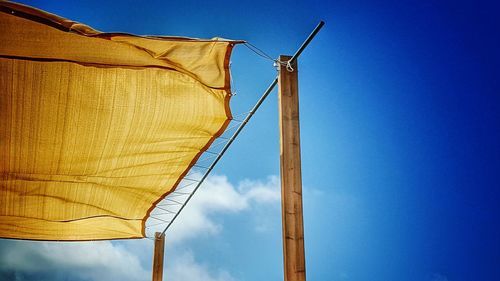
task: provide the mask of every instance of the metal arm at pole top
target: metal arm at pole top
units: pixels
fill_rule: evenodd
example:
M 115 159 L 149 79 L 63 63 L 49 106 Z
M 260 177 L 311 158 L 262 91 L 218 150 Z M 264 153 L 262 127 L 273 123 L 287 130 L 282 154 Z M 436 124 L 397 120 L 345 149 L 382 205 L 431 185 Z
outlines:
M 320 21 L 318 24 L 299 48 L 295 53 L 290 60 L 292 62 L 294 62 L 300 55 L 303 51 L 309 44 L 324 25 L 325 24 L 324 21 Z

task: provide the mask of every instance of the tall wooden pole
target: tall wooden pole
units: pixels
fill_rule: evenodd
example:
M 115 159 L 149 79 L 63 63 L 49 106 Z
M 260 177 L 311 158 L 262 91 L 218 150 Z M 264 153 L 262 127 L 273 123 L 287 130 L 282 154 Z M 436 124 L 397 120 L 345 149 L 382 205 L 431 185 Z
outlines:
M 163 265 L 164 253 L 165 235 L 159 232 L 155 232 L 155 237 L 154 252 L 153 259 L 152 280 L 153 281 L 162 281 L 163 277 Z
M 299 121 L 298 82 L 298 76 L 297 63 L 292 63 L 293 72 L 285 66 L 281 65 L 279 71 L 279 109 L 280 131 L 280 158 L 282 205 L 283 243 L 284 269 L 284 281 L 306 281 L 303 221 L 302 193 Z M 285 62 L 290 60 L 292 56 L 285 56 L 281 55 L 279 60 Z

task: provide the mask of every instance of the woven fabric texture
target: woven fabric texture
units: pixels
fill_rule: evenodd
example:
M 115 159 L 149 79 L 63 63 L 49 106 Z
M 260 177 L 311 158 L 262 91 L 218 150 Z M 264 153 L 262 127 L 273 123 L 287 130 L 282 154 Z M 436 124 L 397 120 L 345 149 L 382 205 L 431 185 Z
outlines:
M 226 128 L 231 118 L 229 103 L 230 92 L 228 63 L 232 48 L 236 41 L 218 39 L 204 40 L 170 37 L 143 37 L 118 33 L 101 33 L 87 26 L 32 8 L 10 2 L 0 2 L 0 237 L 17 239 L 70 241 L 139 238 L 145 235 L 145 221 L 157 202 L 173 191 L 201 154 Z

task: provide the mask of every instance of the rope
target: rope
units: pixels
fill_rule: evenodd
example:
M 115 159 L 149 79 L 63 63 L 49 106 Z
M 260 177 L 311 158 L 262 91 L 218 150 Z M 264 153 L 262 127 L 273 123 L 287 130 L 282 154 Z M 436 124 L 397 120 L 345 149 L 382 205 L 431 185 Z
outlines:
M 262 50 L 256 46 L 248 42 L 245 42 L 244 45 L 250 50 L 259 56 L 274 62 L 273 66 L 278 67 L 279 65 L 284 66 L 286 66 L 287 71 L 291 72 L 295 71 L 294 70 L 291 64 L 291 60 L 289 61 L 281 61 L 277 59 L 273 59 L 272 57 Z

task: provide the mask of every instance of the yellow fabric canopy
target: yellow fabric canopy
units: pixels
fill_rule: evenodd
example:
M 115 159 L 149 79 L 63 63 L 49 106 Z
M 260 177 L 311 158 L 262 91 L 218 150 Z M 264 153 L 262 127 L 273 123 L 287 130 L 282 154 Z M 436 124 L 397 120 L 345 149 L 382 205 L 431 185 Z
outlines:
M 0 237 L 36 240 L 88 240 L 138 238 L 145 237 L 145 222 L 156 203 L 174 190 L 179 182 L 199 157 L 226 128 L 231 118 L 229 107 L 230 92 L 228 62 L 233 45 L 239 42 L 219 39 L 205 40 L 171 37 L 145 37 L 116 33 L 101 33 L 88 27 L 27 6 L 0 1 Z

